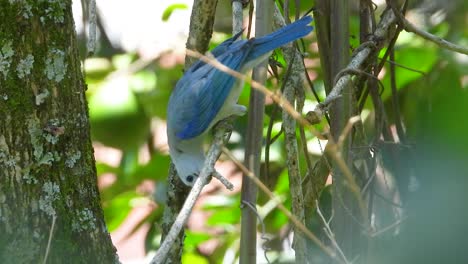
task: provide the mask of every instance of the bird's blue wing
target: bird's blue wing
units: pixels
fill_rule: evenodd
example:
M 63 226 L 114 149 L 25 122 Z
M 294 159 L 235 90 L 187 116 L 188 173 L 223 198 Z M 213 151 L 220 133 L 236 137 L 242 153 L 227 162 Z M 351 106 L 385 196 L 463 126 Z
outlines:
M 294 22 L 281 28 L 276 31 L 264 36 L 253 39 L 253 43 L 254 47 L 248 56 L 247 61 L 255 60 L 256 58 L 260 57 L 265 54 L 290 42 L 307 35 L 312 31 L 313 27 L 308 25 L 313 21 L 312 16 L 304 16 L 304 17 Z
M 169 111 L 175 111 L 171 114 L 169 114 L 168 119 L 174 114 L 173 126 L 176 136 L 181 139 L 191 139 L 203 133 L 210 125 L 223 105 L 231 90 L 236 80 L 234 77 L 215 68 L 209 64 L 205 64 L 194 71 L 189 71 L 178 83 L 169 104 Z M 223 54 L 217 58 L 221 63 L 236 71 L 239 71 L 248 53 L 252 43 L 244 40 L 231 50 Z
M 236 80 L 228 74 L 216 69 L 212 66 L 201 61 L 197 61 L 193 66 L 188 69 L 182 78 L 178 82 L 169 102 L 168 111 L 168 125 L 178 138 L 184 140 L 193 138 L 201 134 L 206 131 L 220 110 L 229 94 Z M 238 71 L 247 63 L 254 61 L 269 52 L 289 42 L 308 34 L 313 29 L 309 25 L 312 19 L 309 15 L 293 23 L 265 36 L 248 40 L 237 40 L 241 33 L 236 34 L 233 38 L 227 40 L 214 49 L 212 53 L 218 61 L 236 71 Z
M 215 57 L 216 58 L 220 57 L 221 55 L 229 51 L 230 46 L 242 35 L 243 31 L 240 31 L 232 37 L 224 41 L 220 44 L 210 51 L 211 55 Z M 197 60 L 187 71 L 188 72 L 193 72 L 195 71 L 199 68 L 206 64 L 205 62 L 201 60 Z

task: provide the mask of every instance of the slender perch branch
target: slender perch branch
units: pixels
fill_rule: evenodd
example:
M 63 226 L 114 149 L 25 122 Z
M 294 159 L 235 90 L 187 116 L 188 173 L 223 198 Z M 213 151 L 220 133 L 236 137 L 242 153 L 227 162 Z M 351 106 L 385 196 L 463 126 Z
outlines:
M 253 89 L 250 91 L 247 130 L 245 138 L 246 141 L 244 162 L 248 165 L 249 169 L 253 171 L 258 175 L 260 171 L 261 155 L 262 151 L 263 125 L 265 105 L 265 95 L 257 90 Z M 239 263 L 255 263 L 257 258 L 257 218 L 256 213 L 244 207 L 241 211 L 241 225 L 239 259 Z M 271 10 L 273 3 L 272 1 L 267 1 L 255 0 L 255 36 L 258 37 L 268 34 L 271 30 Z M 242 179 L 241 202 L 255 205 L 257 201 L 257 186 L 244 174 Z M 260 83 L 266 83 L 268 66 L 266 59 L 253 68 L 252 74 L 252 78 Z
M 299 152 L 296 131 L 296 120 L 284 109 L 282 115 L 287 158 L 287 164 L 289 180 L 289 185 L 292 203 L 292 212 L 301 223 L 305 223 L 304 198 L 302 188 L 302 178 L 300 170 Z M 284 84 L 284 96 L 293 106 L 296 101 L 299 106 L 297 98 L 300 92 L 304 90 L 304 68 L 303 59 L 293 42 L 281 47 L 286 61 L 290 70 L 285 77 Z M 306 252 L 307 252 L 305 236 L 299 228 L 294 227 L 294 240 L 293 247 L 296 253 L 296 261 L 299 263 L 305 263 L 307 259 Z M 285 27 L 285 20 L 276 6 L 274 13 L 274 23 L 277 28 Z

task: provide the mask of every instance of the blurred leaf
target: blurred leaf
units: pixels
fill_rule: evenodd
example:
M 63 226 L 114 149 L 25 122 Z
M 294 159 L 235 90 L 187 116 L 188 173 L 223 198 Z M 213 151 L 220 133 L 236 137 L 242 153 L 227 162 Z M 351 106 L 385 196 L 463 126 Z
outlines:
M 162 18 L 163 21 L 167 21 L 169 19 L 173 12 L 179 9 L 180 10 L 184 10 L 188 9 L 188 6 L 186 4 L 182 3 L 177 3 L 169 6 L 165 9 L 163 13 Z
M 133 176 L 136 171 L 140 166 L 139 161 L 139 153 L 138 149 L 135 148 L 133 149 L 123 151 L 123 153 L 119 166 L 121 172 L 122 173 L 118 175 L 118 183 L 120 183 L 124 185 L 132 185 L 140 183 L 140 181 L 134 177 Z
M 234 208 L 230 209 L 219 209 L 214 212 L 208 219 L 206 223 L 210 226 L 216 226 L 226 224 L 230 225 L 233 224 L 239 223 L 240 219 L 240 212 L 239 208 Z
M 106 76 L 110 73 L 115 69 L 112 64 L 108 59 L 104 58 L 88 58 L 85 62 L 85 67 L 87 83 L 94 83 L 99 82 L 104 80 Z
M 120 173 L 120 172 L 119 168 L 114 167 L 105 163 L 100 162 L 96 162 L 97 175 L 100 176 L 103 174 L 108 173 L 116 174 L 116 175 Z
M 135 54 L 130 53 L 126 53 L 124 54 L 118 54 L 113 56 L 112 59 L 112 63 L 116 69 L 124 69 L 128 68 L 128 67 L 135 58 L 136 57 Z
M 192 253 L 184 253 L 182 256 L 182 263 L 190 263 L 203 264 L 207 264 L 210 262 L 203 257 L 199 255 Z
M 438 59 L 439 51 L 434 45 L 426 43 L 426 45 L 417 47 L 411 46 L 403 46 L 398 48 L 395 53 L 395 62 L 397 64 L 395 72 L 396 76 L 396 83 L 397 89 L 401 89 L 411 82 L 423 77 L 425 76 L 419 72 L 427 73 L 430 71 Z M 390 75 L 387 68 L 387 73 L 382 82 L 385 88 L 381 98 L 384 100 L 391 96 L 390 81 Z M 413 71 L 410 69 L 414 69 L 420 72 Z M 404 67 L 398 66 L 398 65 L 402 65 Z
M 209 196 L 205 201 L 202 208 L 205 210 L 209 210 L 219 208 L 234 207 L 238 207 L 239 203 L 238 195 L 234 196 L 219 195 L 215 195 L 213 196 Z
M 275 189 L 275 194 L 285 195 L 283 196 L 288 198 L 286 200 L 283 204 L 287 207 L 285 208 L 290 208 L 290 201 L 289 182 L 289 178 L 287 169 L 284 169 L 280 175 L 277 183 Z M 276 208 L 273 212 L 268 215 L 265 221 L 269 223 L 266 227 L 270 230 L 280 230 L 285 224 L 289 222 L 289 220 L 286 215 L 277 209 Z
M 285 194 L 289 196 L 289 182 L 288 171 L 285 169 L 284 169 L 280 176 L 275 189 L 275 193 L 280 194 Z
M 106 145 L 125 150 L 136 148 L 146 141 L 149 130 L 150 121 L 137 99 L 135 95 L 128 86 L 128 78 L 124 77 L 120 77 L 111 80 L 98 89 L 89 99 L 89 109 L 91 126 L 91 130 L 93 138 Z
M 161 217 L 163 212 L 163 208 L 161 207 L 157 208 L 155 208 L 152 212 L 139 221 L 132 229 L 132 230 L 125 235 L 124 239 L 126 239 L 133 235 L 135 232 L 139 230 L 142 226 L 146 224 L 151 225 L 155 225 L 155 223 L 157 223 Z M 148 233 L 149 233 L 148 231 L 147 235 L 148 237 Z M 155 235 L 154 233 L 153 236 Z
M 131 200 L 135 198 L 140 197 L 137 193 L 133 191 L 122 193 L 116 196 L 111 200 L 107 202 L 103 203 L 104 215 L 105 219 L 109 232 L 111 232 L 118 228 L 123 221 L 124 221 L 128 214 L 132 210 Z
M 132 178 L 137 179 L 140 181 L 144 179 L 164 180 L 167 177 L 169 169 L 170 159 L 169 155 L 164 155 L 160 153 L 155 153 L 149 162 L 143 165 L 138 166 L 132 176 Z
M 288 217 L 282 212 L 277 209 L 269 215 L 267 217 L 265 221 L 268 220 L 267 228 L 269 232 L 274 232 L 279 230 L 286 225 L 289 221 Z
M 161 231 L 157 224 L 152 224 L 146 235 L 145 240 L 145 252 L 148 252 L 152 250 L 156 250 L 159 248 L 161 240 Z
M 186 231 L 186 237 L 184 241 L 184 246 L 188 247 L 189 248 L 195 248 L 199 246 L 199 244 L 200 244 L 207 241 L 212 238 L 212 236 L 206 233 L 196 232 L 190 231 Z
M 133 91 L 139 93 L 146 92 L 150 91 L 156 87 L 157 81 L 157 77 L 155 73 L 151 71 L 145 70 L 136 73 L 131 76 L 129 80 L 129 85 L 132 90 Z
M 155 86 L 149 91 L 139 94 L 138 95 L 139 100 L 142 104 L 147 114 L 152 117 L 158 117 L 162 119 L 166 118 L 167 105 L 169 100 L 170 95 L 178 80 L 182 75 L 182 65 L 177 65 L 171 69 L 161 68 L 157 68 L 155 72 L 156 74 L 156 79 Z
M 410 122 L 408 125 L 410 135 L 419 141 L 426 140 L 432 144 L 438 142 L 443 145 L 451 144 L 465 150 L 467 145 L 462 143 L 468 141 L 466 136 L 460 137 L 460 132 L 468 130 L 468 122 L 460 122 L 460 118 L 465 118 L 468 106 L 468 95 L 467 91 L 462 89 L 461 83 L 457 69 L 454 64 L 447 64 L 443 63 L 437 67 L 431 75 L 430 79 L 416 83 L 411 88 L 416 90 L 410 94 L 412 100 L 407 102 L 405 106 L 405 114 Z

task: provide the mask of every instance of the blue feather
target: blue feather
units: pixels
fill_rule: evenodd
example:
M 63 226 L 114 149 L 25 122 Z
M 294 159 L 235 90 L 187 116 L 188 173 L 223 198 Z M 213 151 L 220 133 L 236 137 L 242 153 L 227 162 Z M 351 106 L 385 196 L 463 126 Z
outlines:
M 234 77 L 217 69 L 210 65 L 199 60 L 191 66 L 177 84 L 170 98 L 168 108 L 168 126 L 171 126 L 177 137 L 182 140 L 187 140 L 198 136 L 206 131 L 222 107 L 230 93 L 236 81 Z M 283 45 L 306 35 L 312 30 L 312 27 L 307 25 L 313 20 L 310 16 L 306 16 L 276 31 L 265 36 L 248 40 L 238 40 L 242 32 L 225 41 L 211 51 L 213 56 L 221 63 L 236 71 L 240 71 L 246 64 Z

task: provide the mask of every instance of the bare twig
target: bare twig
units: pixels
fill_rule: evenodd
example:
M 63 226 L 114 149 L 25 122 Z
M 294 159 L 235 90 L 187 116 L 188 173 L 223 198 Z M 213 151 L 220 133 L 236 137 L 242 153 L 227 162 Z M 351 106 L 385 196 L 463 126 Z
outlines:
M 232 14 L 233 18 L 232 23 L 232 31 L 233 35 L 234 35 L 243 30 L 243 4 L 241 0 L 233 0 L 232 3 Z
M 276 104 L 271 114 L 269 122 L 265 139 L 265 179 L 270 179 L 269 170 L 270 172 L 270 147 L 282 132 L 283 131 L 283 127 L 281 127 L 281 131 L 277 134 L 275 140 L 272 139 L 272 133 L 274 121 L 274 119 L 278 111 L 279 108 Z
M 324 225 L 324 230 L 327 237 L 328 237 L 336 251 L 340 254 L 345 263 L 350 263 L 346 257 L 344 253 L 338 244 L 335 238 L 335 236 L 333 232 L 330 227 L 330 223 L 333 217 L 333 214 L 328 221 L 325 218 L 323 214 L 320 209 L 318 201 L 317 200 L 315 201 L 316 205 L 316 210 L 322 221 Z
M 266 232 L 265 224 L 262 218 L 262 217 L 257 210 L 255 206 L 250 203 L 243 201 L 242 202 L 241 206 L 246 206 L 250 209 L 251 209 L 253 213 L 257 216 L 257 218 L 261 225 L 262 230 L 261 235 L 261 239 L 265 241 L 264 242 L 262 246 L 262 248 L 264 251 L 264 257 L 268 264 L 270 263 L 269 259 L 268 258 L 267 253 L 270 249 L 266 244 L 270 242 L 271 240 L 267 237 Z
M 244 162 L 248 165 L 250 169 L 256 172 L 260 171 L 263 132 L 264 109 L 265 101 L 265 95 L 257 90 L 253 90 L 250 94 L 249 101 L 249 110 L 247 114 L 248 121 L 247 126 L 245 153 Z M 241 209 L 241 223 L 239 261 L 241 263 L 253 263 L 256 261 L 257 227 L 257 215 L 251 210 Z M 255 1 L 256 8 L 255 11 L 255 36 L 258 37 L 268 34 L 271 30 L 269 20 L 269 6 L 273 2 Z M 253 205 L 257 203 L 257 189 L 254 183 L 249 180 L 244 174 L 242 178 L 241 196 L 241 200 L 245 203 Z M 252 78 L 261 83 L 265 83 L 267 76 L 267 61 L 265 60 L 253 68 Z
M 371 237 L 375 237 L 381 235 L 381 234 L 386 232 L 398 226 L 404 222 L 407 218 L 408 217 L 403 217 L 395 222 L 377 231 L 370 234 Z
M 53 233 L 55 226 L 56 219 L 56 215 L 53 215 L 52 217 L 52 221 L 51 228 L 50 228 L 48 240 L 45 254 L 43 259 L 42 264 L 46 264 L 47 260 L 50 250 Z
M 88 56 L 92 56 L 94 54 L 96 46 L 96 28 L 97 24 L 96 5 L 96 1 L 94 0 L 89 0 L 89 22 L 88 20 L 89 26 L 89 34 L 87 44 L 87 48 Z
M 234 185 L 228 180 L 219 173 L 216 171 L 214 171 L 212 175 L 215 178 L 221 182 L 228 190 L 233 191 Z
M 292 204 L 292 212 L 301 223 L 305 223 L 304 198 L 302 188 L 302 177 L 300 169 L 298 145 L 296 131 L 296 121 L 287 111 L 283 109 L 282 117 L 283 123 L 286 152 L 287 157 L 286 161 L 288 172 L 289 182 L 289 186 Z M 304 79 L 303 76 L 304 70 L 302 61 L 302 57 L 292 43 L 281 47 L 286 61 L 289 63 L 288 68 L 288 73 L 285 75 L 283 95 L 293 106 L 296 101 L 296 97 L 303 88 Z M 306 241 L 304 235 L 299 228 L 294 227 L 294 238 L 293 247 L 296 253 L 296 262 L 301 263 L 305 263 L 307 258 L 306 255 Z M 275 26 L 280 28 L 285 26 L 285 20 L 277 7 L 273 14 Z
M 342 147 L 345 140 L 353 127 L 355 123 L 359 122 L 361 120 L 360 116 L 352 116 L 348 121 L 346 125 L 338 139 L 338 143 L 337 141 L 338 148 L 340 148 Z
M 395 2 L 391 0 L 386 2 L 391 8 L 398 19 L 404 27 L 405 31 L 414 33 L 414 34 L 418 35 L 423 38 L 434 43 L 440 47 L 449 50 L 463 54 L 468 55 L 468 47 L 464 46 L 457 45 L 437 36 L 433 35 L 426 31 L 422 30 L 418 28 L 410 22 L 403 16 L 394 3 Z

